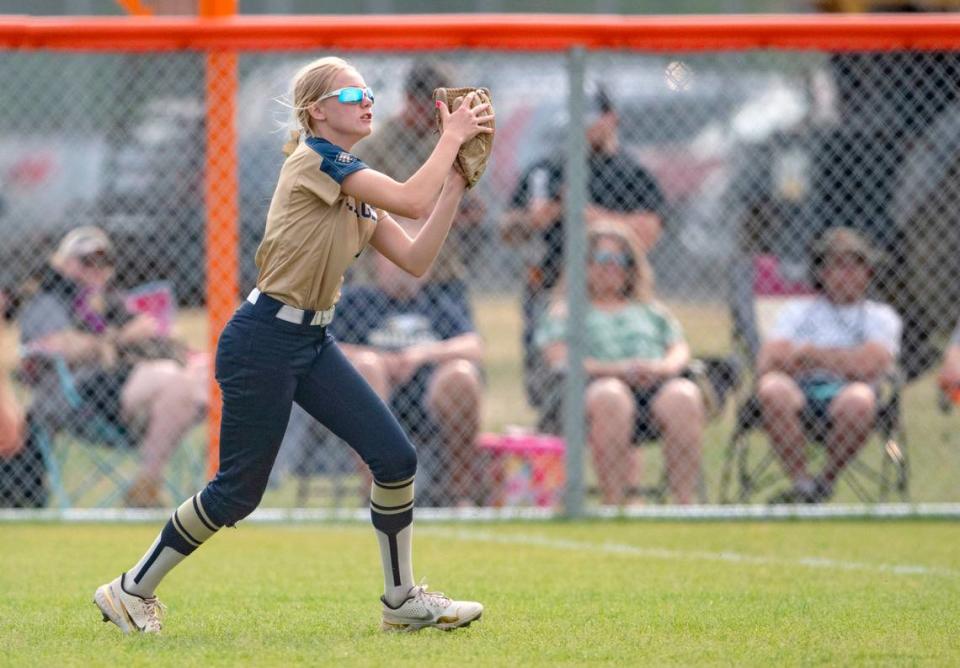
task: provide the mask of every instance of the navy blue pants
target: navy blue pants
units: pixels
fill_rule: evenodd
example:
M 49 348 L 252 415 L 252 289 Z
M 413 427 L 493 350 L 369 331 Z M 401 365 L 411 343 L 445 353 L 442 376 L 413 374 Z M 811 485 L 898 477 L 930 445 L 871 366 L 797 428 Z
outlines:
M 220 465 L 218 473 L 202 493 L 202 503 L 216 523 L 230 526 L 252 512 L 259 505 L 286 429 L 294 401 L 359 453 L 377 481 L 386 483 L 408 479 L 416 472 L 417 460 L 415 450 L 393 414 L 341 352 L 332 337 L 322 327 L 289 323 L 274 316 L 282 304 L 262 294 L 256 304 L 244 302 L 221 333 L 216 356 L 216 377 L 222 391 L 223 405 L 220 438 Z

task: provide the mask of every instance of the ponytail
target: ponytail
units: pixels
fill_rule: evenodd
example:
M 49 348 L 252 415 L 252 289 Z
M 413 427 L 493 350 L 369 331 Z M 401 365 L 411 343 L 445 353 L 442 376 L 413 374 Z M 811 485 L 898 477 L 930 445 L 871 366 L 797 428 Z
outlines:
M 296 149 L 299 145 L 301 134 L 301 130 L 295 130 L 290 132 L 290 139 L 283 145 L 282 150 L 285 156 L 289 157 Z

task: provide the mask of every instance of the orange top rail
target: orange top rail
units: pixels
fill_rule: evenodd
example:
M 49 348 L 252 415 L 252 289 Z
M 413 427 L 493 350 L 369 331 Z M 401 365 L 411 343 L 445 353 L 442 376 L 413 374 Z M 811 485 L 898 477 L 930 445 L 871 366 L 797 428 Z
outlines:
M 89 18 L 0 16 L 0 48 L 127 51 L 190 50 L 274 50 L 328 48 L 347 50 L 393 50 L 494 49 L 541 51 L 563 50 L 575 46 L 597 49 L 616 49 L 690 51 L 762 49 L 851 51 L 856 50 L 960 50 L 960 14 L 848 15 L 650 16 L 498 14 L 450 15 L 339 16 L 238 16 L 222 18 L 138 17 Z

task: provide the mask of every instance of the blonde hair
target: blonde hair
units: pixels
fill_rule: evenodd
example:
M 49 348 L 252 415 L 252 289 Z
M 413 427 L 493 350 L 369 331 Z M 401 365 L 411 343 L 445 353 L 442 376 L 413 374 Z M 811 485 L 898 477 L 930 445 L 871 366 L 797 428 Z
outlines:
M 305 132 L 309 136 L 313 136 L 313 132 L 310 122 L 310 107 L 324 95 L 332 90 L 334 80 L 339 73 L 346 69 L 355 69 L 347 61 L 338 57 L 330 56 L 317 59 L 307 64 L 298 71 L 293 80 L 293 88 L 292 107 L 296 122 L 297 129 L 291 132 L 291 139 L 284 147 L 284 153 L 289 156 L 299 143 L 301 133 Z

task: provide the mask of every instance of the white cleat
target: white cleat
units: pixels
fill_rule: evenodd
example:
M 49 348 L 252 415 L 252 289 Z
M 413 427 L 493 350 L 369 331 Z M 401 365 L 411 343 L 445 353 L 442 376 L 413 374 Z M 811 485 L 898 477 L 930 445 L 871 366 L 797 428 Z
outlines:
M 134 632 L 148 633 L 159 634 L 162 627 L 161 617 L 166 608 L 156 597 L 144 598 L 126 592 L 122 586 L 123 574 L 111 582 L 101 586 L 95 591 L 94 602 L 102 613 L 104 622 L 113 622 L 126 634 Z
M 419 585 L 412 588 L 406 599 L 398 607 L 392 607 L 382 597 L 383 609 L 381 631 L 418 631 L 423 628 L 432 627 L 448 631 L 456 628 L 469 626 L 472 622 L 480 619 L 483 611 L 482 604 L 471 601 L 455 601 L 438 592 L 427 592 L 427 585 Z

